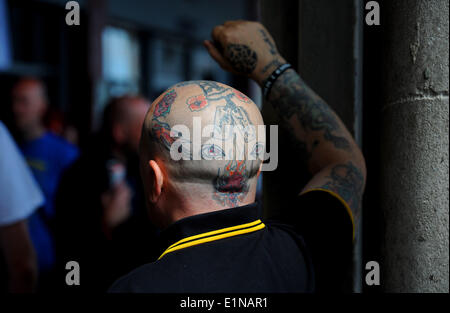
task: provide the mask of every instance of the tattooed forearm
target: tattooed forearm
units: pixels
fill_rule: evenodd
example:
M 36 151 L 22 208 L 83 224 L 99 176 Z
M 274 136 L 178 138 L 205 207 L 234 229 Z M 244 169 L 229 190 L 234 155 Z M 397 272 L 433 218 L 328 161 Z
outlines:
M 278 112 L 287 129 L 298 144 L 296 145 L 304 154 L 298 159 L 305 162 L 313 175 L 313 187 L 327 189 L 336 193 L 349 205 L 356 225 L 360 215 L 360 206 L 365 180 L 365 165 L 362 155 L 351 136 L 337 116 L 320 97 L 311 90 L 294 71 L 290 69 L 280 76 L 275 82 L 269 95 L 269 101 Z
M 359 220 L 360 212 L 360 207 L 364 185 L 364 177 L 360 170 L 350 161 L 345 164 L 339 164 L 332 168 L 330 175 L 326 177 L 328 180 L 321 188 L 335 192 L 343 198 L 349 206 L 351 210 L 355 221 Z
M 295 71 L 291 70 L 287 70 L 284 74 L 279 77 L 272 88 L 269 98 L 269 100 L 278 112 L 283 120 L 288 121 L 295 115 L 300 123 L 302 130 L 303 138 L 296 138 L 306 143 L 308 142 L 307 138 L 311 131 L 323 133 L 309 143 L 307 150 L 310 156 L 314 148 L 322 142 L 331 142 L 335 148 L 345 150 L 351 152 L 351 147 L 349 141 L 344 134 L 338 122 L 337 117 L 323 100 L 312 91 L 303 81 Z

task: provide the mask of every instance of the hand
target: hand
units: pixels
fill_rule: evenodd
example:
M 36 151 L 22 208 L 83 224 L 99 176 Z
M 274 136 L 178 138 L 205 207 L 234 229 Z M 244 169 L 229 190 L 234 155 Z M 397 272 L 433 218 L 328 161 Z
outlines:
M 132 193 L 130 189 L 125 182 L 123 182 L 116 186 L 112 189 L 107 191 L 101 195 L 101 200 L 103 208 L 103 223 L 110 231 L 128 218 L 130 214 L 131 210 L 131 201 Z
M 242 75 L 252 78 L 261 85 L 268 76 L 280 65 L 286 63 L 277 50 L 274 40 L 264 26 L 257 22 L 241 21 L 229 21 L 222 25 L 216 26 L 212 32 L 212 36 L 213 42 L 205 40 L 204 44 L 212 58 L 217 61 L 222 68 L 235 74 Z

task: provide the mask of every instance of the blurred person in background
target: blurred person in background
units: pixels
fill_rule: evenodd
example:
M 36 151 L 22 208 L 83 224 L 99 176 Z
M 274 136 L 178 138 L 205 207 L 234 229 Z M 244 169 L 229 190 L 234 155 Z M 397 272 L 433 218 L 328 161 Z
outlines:
M 153 257 L 152 240 L 156 235 L 156 229 L 149 223 L 146 213 L 142 187 L 138 170 L 138 149 L 142 126 L 150 102 L 141 97 L 125 95 L 121 97 L 111 99 L 105 108 L 101 130 L 94 138 L 80 158 L 65 175 L 57 199 L 57 249 L 61 264 L 59 268 L 63 269 L 67 261 L 78 261 L 83 276 L 82 283 L 76 290 L 81 291 L 104 291 L 117 278 L 138 265 L 147 262 Z M 64 283 L 64 275 L 58 280 Z
M 39 187 L 35 181 L 22 155 L 5 126 L 0 121 L 0 236 L 0 253 L 2 257 L 0 260 L 0 290 L 11 292 L 33 292 L 36 286 L 37 276 L 37 266 L 35 252 L 31 242 L 27 226 L 27 219 L 34 211 L 44 203 L 44 197 Z
M 42 81 L 34 78 L 22 78 L 14 86 L 12 92 L 12 111 L 14 119 L 14 127 L 18 134 L 19 146 L 45 196 L 45 203 L 42 209 L 35 212 L 29 219 L 29 229 L 31 238 L 37 254 L 39 273 L 38 290 L 46 290 L 51 284 L 54 277 L 55 257 L 53 231 L 54 213 L 54 198 L 63 171 L 75 161 L 79 154 L 78 148 L 46 129 L 44 122 L 44 117 L 48 109 L 48 102 L 45 85 Z

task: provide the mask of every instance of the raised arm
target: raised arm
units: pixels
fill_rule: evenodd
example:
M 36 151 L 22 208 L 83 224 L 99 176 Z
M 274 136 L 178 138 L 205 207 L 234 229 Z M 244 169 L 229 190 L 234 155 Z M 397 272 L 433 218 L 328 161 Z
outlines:
M 302 150 L 302 155 L 299 159 L 304 160 L 307 167 L 313 176 L 301 193 L 319 189 L 332 192 L 345 202 L 351 211 L 355 227 L 360 215 L 360 205 L 366 177 L 365 161 L 360 150 L 351 135 L 335 112 L 312 90 L 305 83 L 293 69 L 288 69 L 276 79 L 266 98 L 273 106 L 279 114 L 285 128 L 289 130 Z M 205 46 L 211 55 L 225 70 L 250 77 L 263 87 L 269 76 L 281 65 L 287 63 L 278 52 L 273 39 L 261 23 L 242 21 L 232 21 L 214 28 L 212 35 L 213 41 L 205 41 Z

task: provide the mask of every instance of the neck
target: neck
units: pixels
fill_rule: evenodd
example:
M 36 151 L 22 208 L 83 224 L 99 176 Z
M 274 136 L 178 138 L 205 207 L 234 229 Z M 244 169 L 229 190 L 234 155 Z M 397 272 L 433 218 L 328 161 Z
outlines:
M 30 141 L 36 139 L 40 137 L 44 134 L 45 130 L 45 128 L 43 125 L 39 124 L 30 127 L 21 131 L 23 139 L 26 141 Z
M 168 195 L 167 204 L 169 215 L 167 219 L 169 225 L 181 219 L 195 215 L 203 214 L 250 204 L 255 202 L 256 186 L 251 187 L 246 196 L 240 201 L 235 202 L 231 206 L 226 204 L 224 205 L 215 200 L 210 190 L 204 191 L 205 188 L 200 189 L 196 183 L 187 183 L 183 185 L 184 192 L 177 191 L 178 193 L 184 196 L 178 196 Z

